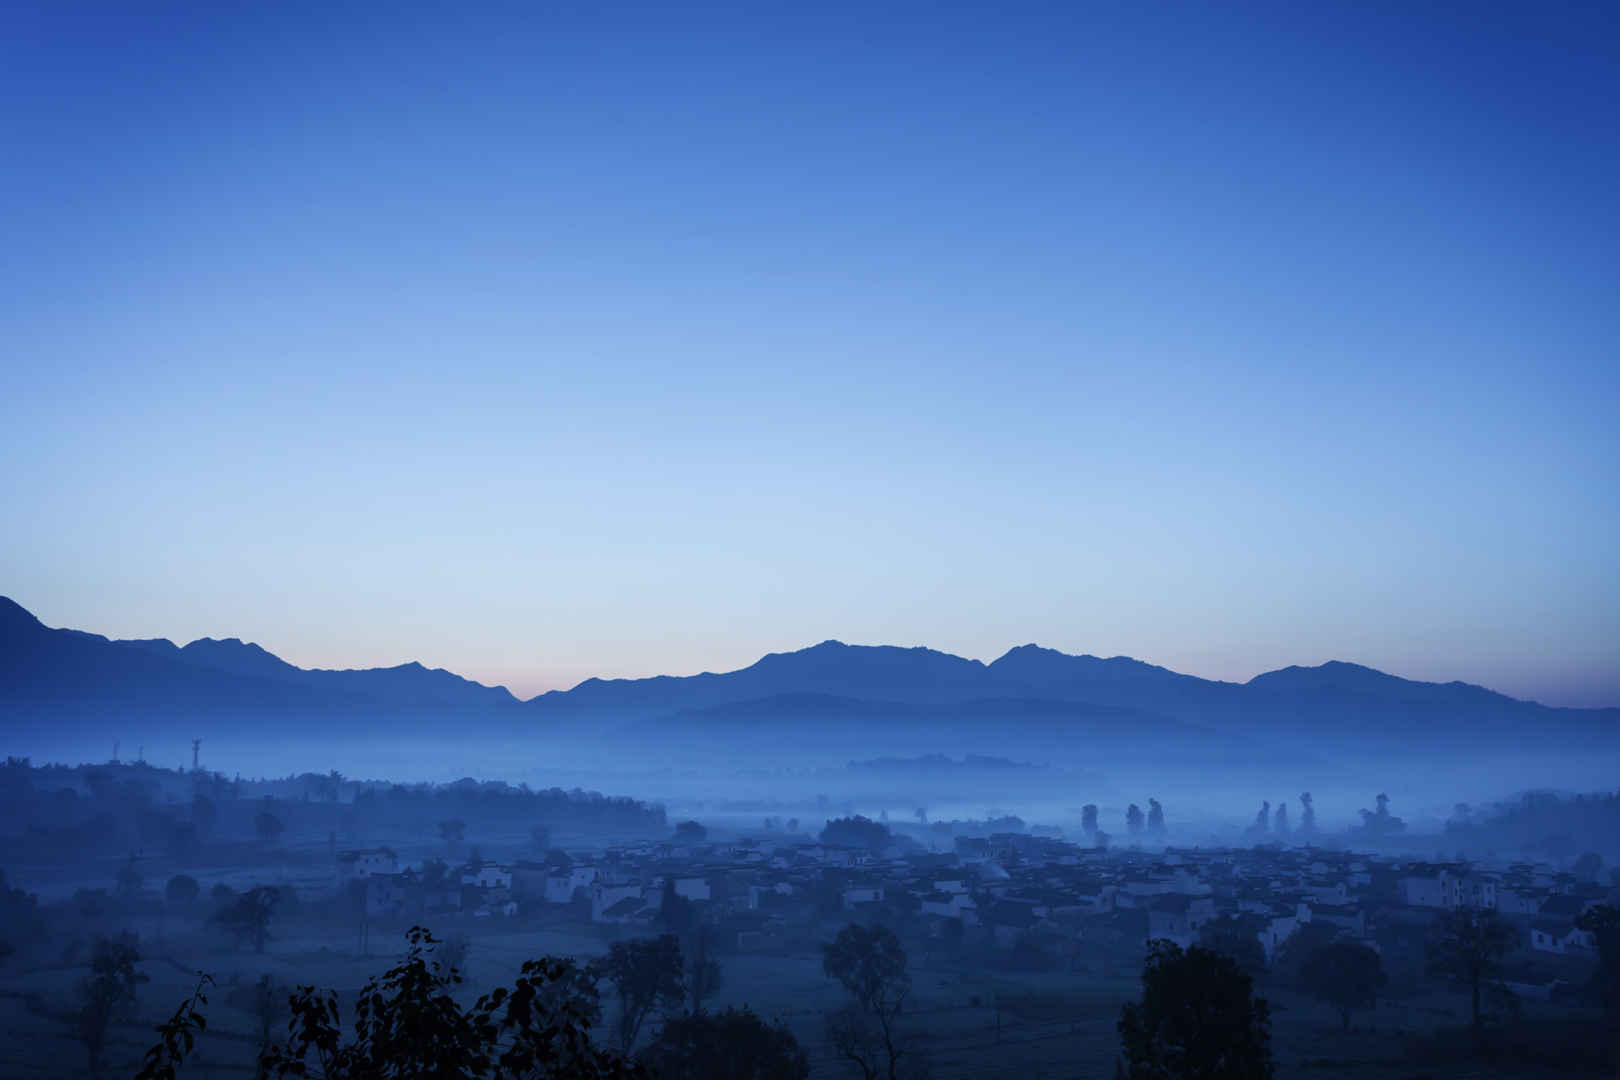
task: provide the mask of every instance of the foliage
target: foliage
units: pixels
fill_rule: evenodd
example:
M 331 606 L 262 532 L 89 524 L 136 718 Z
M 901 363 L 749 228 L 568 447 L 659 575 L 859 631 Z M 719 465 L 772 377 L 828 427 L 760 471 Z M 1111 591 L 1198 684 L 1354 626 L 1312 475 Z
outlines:
M 1301 813 L 1300 832 L 1308 835 L 1316 832 L 1316 819 L 1313 798 L 1310 792 L 1302 792 L 1299 797 L 1302 809 Z
M 663 1080 L 808 1080 L 809 1056 L 783 1024 L 769 1024 L 745 1007 L 742 1011 L 731 1007 L 718 1014 L 695 1014 L 669 1020 L 656 1039 L 638 1058 Z
M 689 820 L 678 823 L 674 830 L 675 839 L 685 842 L 702 842 L 707 838 L 708 832 L 707 828 L 695 820 Z
M 464 839 L 466 831 L 466 822 L 458 817 L 439 822 L 438 829 L 441 837 L 446 843 L 453 853 Z
M 500 987 L 463 1009 L 452 995 L 460 976 L 430 956 L 438 942 L 422 927 L 411 928 L 407 958 L 380 977 L 370 980 L 357 999 L 351 1037 L 345 1040 L 336 993 L 303 986 L 286 1002 L 291 1015 L 286 1043 L 269 1045 L 260 1055 L 260 1075 L 276 1079 L 322 1077 L 326 1080 L 428 1080 L 647 1080 L 644 1068 L 591 1044 L 590 1029 L 600 1015 L 593 982 L 573 961 L 548 958 L 526 962 L 512 988 Z M 203 976 L 195 992 L 159 1030 L 160 1042 L 149 1050 L 137 1080 L 172 1080 L 207 1022 L 200 1010 L 209 978 Z
M 559 1002 L 549 991 L 561 980 L 577 991 L 576 967 L 549 958 L 526 962 L 512 988 L 498 988 L 464 1009 L 451 993 L 460 980 L 458 974 L 429 956 L 438 942 L 421 926 L 408 933 L 410 948 L 405 960 L 365 987 L 356 1003 L 352 1038 L 344 1043 L 336 994 L 305 985 L 292 997 L 288 1041 L 267 1051 L 262 1060 L 267 1075 L 279 1078 L 319 1075 L 331 1080 L 422 1077 L 449 1080 L 505 1077 L 572 1078 L 642 1077 L 642 1071 L 617 1055 L 593 1047 L 588 1039 L 593 1002 L 583 1004 L 571 998 Z M 311 1071 L 312 1057 L 320 1072 Z
M 1260 920 L 1255 915 L 1224 915 L 1207 922 L 1199 929 L 1198 944 L 1203 948 L 1231 959 L 1243 973 L 1251 977 L 1258 977 L 1266 972 L 1268 965 L 1265 951 L 1259 939 Z
M 860 815 L 844 818 L 836 818 L 828 821 L 818 836 L 822 843 L 863 848 L 874 851 L 882 851 L 894 841 L 889 827 Z
M 266 808 L 260 811 L 255 817 L 255 831 L 260 841 L 267 846 L 273 844 L 283 832 L 285 827 L 281 819 L 267 808 L 270 800 L 266 799 Z
M 1137 804 L 1132 803 L 1128 806 L 1126 814 L 1127 831 L 1134 836 L 1143 832 L 1145 827 L 1145 817 L 1143 812 Z
M 1595 934 L 1600 965 L 1593 976 L 1592 988 L 1600 1001 L 1614 1014 L 1620 1015 L 1620 908 L 1608 904 L 1595 906 L 1584 913 L 1576 920 L 1576 927 Z
M 1317 949 L 1307 959 L 1301 971 L 1302 987 L 1309 993 L 1340 1011 L 1343 1029 L 1348 1030 L 1352 1011 L 1359 1008 L 1375 1008 L 1377 995 L 1387 982 L 1380 955 L 1375 950 L 1364 945 L 1339 942 Z
M 1252 995 L 1252 981 L 1231 958 L 1196 946 L 1185 950 L 1167 940 L 1152 941 L 1142 977 L 1143 1000 L 1125 1004 L 1118 1026 L 1129 1077 L 1140 1080 L 1266 1080 L 1272 1076 L 1269 1005 Z
M 165 899 L 170 906 L 179 908 L 193 905 L 200 895 L 200 886 L 195 878 L 184 874 L 178 874 L 171 877 L 165 886 Z
M 1149 798 L 1149 807 L 1147 815 L 1147 828 L 1150 834 L 1163 834 L 1166 830 L 1166 824 L 1162 804 L 1155 798 Z
M 271 917 L 281 897 L 280 889 L 270 886 L 258 886 L 238 896 L 214 916 L 214 921 L 234 938 L 238 947 L 251 941 L 256 953 L 262 953 L 269 937 L 268 928 Z
M 827 1035 L 840 1055 L 858 1067 L 868 1080 L 879 1075 L 879 1065 L 886 1065 L 888 1080 L 895 1080 L 903 1050 L 896 1025 L 911 987 L 907 957 L 897 936 L 886 927 L 851 924 L 845 926 L 834 941 L 824 947 L 823 972 L 840 983 L 854 1000 L 855 1007 L 830 1015 Z
M 1363 823 L 1356 829 L 1352 831 L 1370 839 L 1397 834 L 1405 831 L 1406 825 L 1403 819 L 1392 815 L 1389 811 L 1390 797 L 1386 794 L 1381 793 L 1375 798 L 1376 810 L 1361 809 L 1359 813 Z
M 135 1080 L 175 1080 L 178 1070 L 184 1059 L 195 1047 L 196 1038 L 207 1030 L 207 1021 L 200 1007 L 207 1004 L 205 988 L 213 983 L 212 977 L 199 972 L 197 986 L 190 998 L 183 1002 L 170 1019 L 158 1027 L 159 1041 L 146 1052 L 142 1068 L 136 1075 Z
M 141 959 L 136 938 L 127 932 L 116 939 L 101 938 L 95 943 L 91 964 L 91 975 L 79 985 L 80 1007 L 75 1016 L 78 1036 L 86 1046 L 89 1070 L 93 1077 L 101 1076 L 107 1031 L 114 1019 L 132 1015 L 138 985 L 150 979 L 135 968 Z
M 1482 1026 L 1481 993 L 1500 971 L 1500 960 L 1516 939 L 1515 931 L 1491 909 L 1464 907 L 1449 912 L 1439 925 L 1439 938 L 1430 948 L 1429 965 L 1433 973 L 1448 976 L 1470 988 L 1472 1023 L 1477 1033 Z
M 1089 835 L 1097 833 L 1099 827 L 1098 823 L 1099 807 L 1094 804 L 1086 804 L 1082 809 L 1082 831 Z
M 615 943 L 601 969 L 602 975 L 614 986 L 620 1005 L 618 1036 L 620 1046 L 626 1053 L 632 1047 L 647 1017 L 657 1008 L 677 1008 L 685 997 L 684 962 L 678 939 L 667 933 L 657 938 Z

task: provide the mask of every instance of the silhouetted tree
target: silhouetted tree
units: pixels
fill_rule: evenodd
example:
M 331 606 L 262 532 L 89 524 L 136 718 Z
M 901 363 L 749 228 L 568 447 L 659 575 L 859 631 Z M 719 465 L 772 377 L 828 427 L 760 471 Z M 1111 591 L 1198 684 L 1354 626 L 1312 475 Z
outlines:
M 1376 796 L 1376 810 L 1363 809 L 1359 811 L 1362 821 L 1360 831 L 1369 837 L 1376 838 L 1403 832 L 1407 826 L 1402 819 L 1391 814 L 1388 809 L 1390 801 L 1388 794 L 1381 793 Z
M 830 1015 L 827 1034 L 839 1054 L 860 1069 L 865 1080 L 873 1080 L 885 1065 L 888 1080 L 895 1080 L 903 1053 L 896 1024 L 911 986 L 907 956 L 898 938 L 886 926 L 845 925 L 833 942 L 824 946 L 823 971 L 840 983 L 854 1000 L 854 1007 Z
M 1162 804 L 1155 798 L 1149 798 L 1149 806 L 1147 818 L 1147 829 L 1150 834 L 1159 835 L 1165 833 L 1166 829 L 1165 819 Z
M 461 977 L 431 954 L 438 942 L 424 929 L 418 926 L 409 931 L 410 950 L 405 960 L 379 978 L 371 980 L 357 997 L 350 1037 L 345 1041 L 336 993 L 304 986 L 291 998 L 288 1041 L 271 1047 L 261 1060 L 267 1074 L 276 1078 L 311 1076 L 310 1058 L 326 1080 L 373 1080 L 377 1078 L 467 1078 L 522 1077 L 540 1080 L 605 1080 L 645 1076 L 645 1070 L 618 1055 L 590 1045 L 590 1018 L 596 1011 L 594 992 L 577 979 L 577 966 L 551 957 L 526 962 L 513 986 L 497 988 L 468 1008 L 460 1005 L 452 994 Z
M 1196 946 L 1185 950 L 1166 940 L 1151 941 L 1143 976 L 1143 1000 L 1125 1004 L 1117 1026 L 1129 1077 L 1133 1080 L 1268 1080 L 1273 1074 L 1268 1003 L 1252 995 L 1252 980 L 1229 958 Z
M 452 856 L 456 855 L 465 837 L 466 823 L 462 819 L 455 818 L 439 822 L 438 829 L 441 837 L 447 845 L 447 849 Z
M 669 1020 L 653 1043 L 637 1057 L 661 1080 L 808 1080 L 809 1062 L 807 1053 L 783 1024 L 768 1024 L 745 1007 L 741 1011 L 731 1007 L 715 1015 L 696 1014 Z
M 1439 923 L 1439 939 L 1430 950 L 1430 968 L 1434 973 L 1448 976 L 1468 987 L 1471 993 L 1471 1017 L 1476 1034 L 1482 1029 L 1481 999 L 1483 990 L 1492 982 L 1500 969 L 1500 959 L 1512 945 L 1515 935 L 1514 929 L 1490 909 L 1464 907 L 1449 912 Z
M 1267 834 L 1270 830 L 1270 818 L 1271 804 L 1267 801 L 1263 801 L 1262 807 L 1256 816 L 1251 832 L 1258 834 Z
M 101 1077 L 107 1032 L 114 1019 L 132 1015 L 138 985 L 150 980 L 135 967 L 141 960 L 136 936 L 126 933 L 116 939 L 100 938 L 95 942 L 91 962 L 91 975 L 79 984 L 80 1007 L 75 1017 L 78 1036 L 87 1049 L 89 1071 L 93 1077 Z
M 1136 804 L 1132 803 L 1128 806 L 1126 814 L 1126 823 L 1128 832 L 1134 837 L 1139 835 L 1143 832 L 1145 825 L 1145 819 L 1142 809 Z
M 1313 799 L 1310 792 L 1303 792 L 1299 797 L 1302 806 L 1301 815 L 1300 832 L 1307 835 L 1314 834 L 1317 828 Z
M 265 944 L 269 938 L 268 927 L 275 908 L 281 898 L 281 890 L 270 886 L 258 886 L 236 897 L 234 901 L 215 915 L 214 921 L 232 935 L 238 946 L 246 942 L 252 942 L 256 953 L 263 953 Z
M 684 973 L 685 966 L 678 939 L 673 935 L 666 934 L 657 938 L 615 943 L 601 969 L 603 976 L 614 986 L 620 1005 L 618 1036 L 621 1049 L 628 1053 L 647 1018 L 656 1008 L 677 1008 L 685 996 Z
M 675 839 L 690 843 L 702 842 L 707 839 L 708 831 L 701 823 L 694 820 L 689 820 L 677 824 L 674 830 Z
M 144 880 L 138 866 L 138 856 L 130 854 L 118 872 L 116 886 L 116 897 L 127 909 L 138 901 Z
M 894 841 L 888 826 L 859 815 L 849 817 L 829 820 L 821 832 L 819 837 L 823 843 L 864 848 L 874 851 L 880 851 L 886 848 Z
M 700 923 L 687 935 L 685 950 L 687 958 L 686 980 L 690 1001 L 690 1012 L 694 1015 L 702 1014 L 705 1003 L 717 993 L 723 984 L 723 970 L 714 955 L 714 944 L 709 927 Z
M 196 902 L 200 894 L 200 886 L 196 879 L 188 875 L 180 874 L 170 878 L 165 888 L 165 900 L 169 906 L 177 908 L 189 908 Z
M 1082 809 L 1082 830 L 1086 835 L 1091 836 L 1097 833 L 1099 826 L 1098 822 L 1099 808 L 1094 804 L 1086 804 Z
M 1593 976 L 1592 987 L 1595 995 L 1615 1016 L 1620 1017 L 1620 908 L 1606 904 L 1591 907 L 1576 920 L 1576 927 L 1595 934 L 1599 965 Z
M 214 801 L 199 791 L 193 797 L 190 810 L 191 821 L 195 826 L 201 839 L 206 839 L 211 835 L 218 822 L 218 811 Z
M 1387 982 L 1379 952 L 1364 945 L 1340 942 L 1328 945 L 1315 951 L 1306 959 L 1301 972 L 1302 989 L 1339 1010 L 1344 1030 L 1348 1031 L 1352 1012 L 1359 1008 L 1376 1008 L 1377 995 Z
M 1276 806 L 1273 824 L 1274 832 L 1283 835 L 1290 833 L 1287 802 L 1283 801 Z
M 284 826 L 279 817 L 269 810 L 270 801 L 266 798 L 266 808 L 261 810 L 255 817 L 255 829 L 260 842 L 267 846 L 272 845 L 284 830 Z
M 1198 946 L 1232 959 L 1243 973 L 1253 977 L 1261 976 L 1268 968 L 1265 950 L 1260 941 L 1259 933 L 1263 920 L 1252 914 L 1221 915 L 1205 923 L 1198 930 Z

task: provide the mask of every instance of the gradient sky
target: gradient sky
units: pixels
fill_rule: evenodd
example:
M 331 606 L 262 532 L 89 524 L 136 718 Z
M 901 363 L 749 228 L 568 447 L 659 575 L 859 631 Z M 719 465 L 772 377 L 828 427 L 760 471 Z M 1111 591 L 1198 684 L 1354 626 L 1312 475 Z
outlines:
M 1556 704 L 1620 706 L 1620 6 L 1328 4 L 1264 5 L 843 6 L 527 5 L 520 16 L 444 7 L 264 5 L 258 13 L 57 4 L 0 15 L 0 211 L 7 257 L 0 261 L 0 588 L 48 622 L 120 636 L 242 636 L 304 666 L 372 666 L 417 659 L 528 694 L 590 676 L 726 669 L 823 639 L 930 646 L 986 659 L 1027 641 L 1237 680 L 1289 664 L 1348 658 L 1418 679 L 1463 679 Z

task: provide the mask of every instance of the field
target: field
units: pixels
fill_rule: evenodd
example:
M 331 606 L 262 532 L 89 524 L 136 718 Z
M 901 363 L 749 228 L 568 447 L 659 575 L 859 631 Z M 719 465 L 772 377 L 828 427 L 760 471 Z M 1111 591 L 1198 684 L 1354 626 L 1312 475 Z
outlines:
M 1114 1027 L 1121 1006 L 1137 989 L 1135 980 L 1046 973 L 969 973 L 918 957 L 913 964 L 913 991 L 905 1022 L 935 1078 L 1111 1078 L 1117 1042 Z M 311 984 L 351 993 L 402 953 L 402 938 L 382 929 L 374 930 L 369 955 L 361 955 L 353 931 L 301 924 L 285 931 L 259 956 L 247 951 L 221 953 L 216 938 L 172 921 L 164 928 L 151 921 L 139 925 L 149 983 L 141 987 L 138 1015 L 114 1029 L 108 1050 L 109 1076 L 131 1076 L 158 1023 L 189 993 L 198 970 L 209 970 L 218 981 L 206 1009 L 211 1023 L 184 1077 L 252 1077 L 258 1025 L 247 990 L 264 973 L 286 984 Z M 1428 1077 L 1432 1079 L 1566 1076 L 1558 1070 L 1469 1064 L 1417 1067 L 1406 1060 L 1403 1033 L 1421 1033 L 1462 1020 L 1463 1000 L 1448 994 L 1381 1002 L 1377 1013 L 1358 1015 L 1353 1031 L 1341 1032 L 1337 1016 L 1325 1006 L 1273 989 L 1274 1039 L 1281 1077 Z M 67 1008 L 84 967 L 64 964 L 0 969 L 0 1077 L 85 1076 L 84 1051 L 66 1024 L 48 1014 Z M 823 1035 L 823 1014 L 843 1003 L 842 990 L 822 974 L 818 955 L 806 950 L 786 954 L 724 957 L 724 984 L 715 1005 L 747 1004 L 766 1017 L 782 1019 L 809 1049 L 814 1077 L 846 1075 Z M 607 949 L 608 936 L 577 927 L 519 928 L 471 919 L 437 929 L 470 936 L 468 999 L 513 977 L 524 959 L 544 954 L 595 955 Z

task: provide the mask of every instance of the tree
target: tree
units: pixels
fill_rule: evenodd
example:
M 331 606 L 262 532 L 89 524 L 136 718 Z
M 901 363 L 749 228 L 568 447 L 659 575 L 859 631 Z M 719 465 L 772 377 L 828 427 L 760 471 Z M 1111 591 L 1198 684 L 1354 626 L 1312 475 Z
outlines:
M 268 847 L 274 843 L 284 830 L 284 826 L 280 818 L 269 810 L 268 806 L 256 815 L 255 820 L 256 833 L 261 843 Z
M 200 886 L 196 879 L 188 875 L 180 874 L 170 878 L 165 888 L 165 898 L 168 905 L 177 908 L 188 908 L 196 902 L 200 894 Z
M 1580 880 L 1586 882 L 1597 882 L 1603 865 L 1603 859 L 1599 853 L 1588 851 L 1575 860 L 1570 871 Z
M 199 836 L 206 839 L 213 832 L 218 820 L 218 811 L 214 802 L 203 793 L 199 792 L 194 794 L 190 809 L 191 822 L 197 829 Z
M 1258 812 L 1249 832 L 1262 835 L 1270 832 L 1270 820 L 1271 804 L 1267 801 L 1263 801 L 1262 807 Z
M 1593 976 L 1592 988 L 1599 999 L 1613 1014 L 1620 1015 L 1620 908 L 1605 904 L 1591 907 L 1576 920 L 1577 928 L 1595 934 L 1599 965 Z
M 1376 1008 L 1377 994 L 1387 982 L 1379 953 L 1364 945 L 1340 942 L 1318 949 L 1307 958 L 1300 975 L 1304 990 L 1339 1011 L 1344 1031 L 1349 1029 L 1352 1011 L 1359 1008 Z
M 578 979 L 579 969 L 572 962 L 548 958 L 526 962 L 513 986 L 496 988 L 467 1009 L 451 994 L 461 977 L 431 955 L 438 942 L 422 927 L 411 928 L 407 958 L 379 978 L 372 979 L 357 997 L 351 1037 L 345 1042 L 336 993 L 303 986 L 290 1000 L 289 1037 L 261 1056 L 261 1069 L 273 1078 L 309 1077 L 311 1057 L 325 1080 L 371 1080 L 384 1077 L 483 1078 L 529 1077 L 546 1080 L 617 1080 L 646 1077 L 645 1071 L 618 1055 L 592 1046 L 589 1033 L 595 1008 L 594 990 Z
M 710 1015 L 696 1014 L 667 1021 L 657 1039 L 637 1057 L 661 1080 L 808 1080 L 809 1062 L 807 1053 L 783 1024 L 768 1024 L 746 1007 Z
M 1098 824 L 1099 808 L 1094 804 L 1086 804 L 1082 809 L 1082 831 L 1090 837 L 1098 832 Z
M 617 1033 L 621 1049 L 628 1054 L 648 1016 L 657 1008 L 677 1008 L 685 997 L 684 972 L 685 966 L 678 939 L 668 933 L 657 938 L 615 943 L 601 969 L 603 975 L 614 987 L 619 1000 L 620 1010 Z
M 1233 960 L 1244 974 L 1254 977 L 1262 975 L 1268 968 L 1266 953 L 1259 937 L 1261 921 L 1257 916 L 1242 914 L 1238 915 L 1224 915 L 1207 922 L 1199 929 L 1198 946 Z
M 1430 951 L 1430 970 L 1449 977 L 1470 988 L 1472 1024 L 1477 1035 L 1483 1028 L 1481 1005 L 1482 992 L 1493 980 L 1500 968 L 1500 960 L 1515 940 L 1515 931 L 1491 909 L 1462 907 L 1448 913 L 1439 925 L 1440 937 Z
M 824 947 L 823 972 L 837 980 L 854 1000 L 855 1008 L 832 1014 L 828 1034 L 841 1056 L 857 1066 L 867 1080 L 877 1077 L 879 1066 L 885 1064 L 888 1080 L 896 1080 L 898 1065 L 903 1053 L 896 1024 L 911 986 L 906 954 L 894 932 L 882 926 L 863 926 L 852 923 L 842 929 L 835 940 Z
M 1381 793 L 1375 797 L 1376 810 L 1363 809 L 1359 811 L 1362 821 L 1359 831 L 1368 837 L 1375 838 L 1396 834 L 1404 831 L 1406 827 L 1404 820 L 1391 814 L 1389 808 L 1390 799 L 1387 794 Z
M 707 926 L 699 924 L 688 934 L 686 949 L 687 958 L 686 981 L 690 998 L 690 1010 L 693 1015 L 703 1014 L 704 1003 L 713 997 L 723 985 L 723 971 L 718 961 L 714 958 L 712 936 Z
M 1299 797 L 1302 806 L 1301 815 L 1300 832 L 1307 835 L 1315 834 L 1317 827 L 1313 799 L 1310 792 L 1303 792 Z
M 686 843 L 697 843 L 706 840 L 708 832 L 705 826 L 694 820 L 688 820 L 677 824 L 674 831 L 675 839 Z
M 864 848 L 873 851 L 882 851 L 894 841 L 889 827 L 881 822 L 875 822 L 861 815 L 829 820 L 818 836 L 823 843 Z
M 1166 940 L 1151 941 L 1142 977 L 1142 1001 L 1126 1003 L 1117 1026 L 1130 1079 L 1145 1080 L 1268 1080 L 1273 1075 L 1269 1007 L 1265 999 L 1253 997 L 1251 979 L 1229 958 L 1196 946 L 1185 950 Z
M 138 868 L 139 857 L 131 853 L 117 874 L 117 887 L 116 894 L 120 902 L 127 907 L 136 903 L 139 899 L 144 879 Z
M 93 1077 L 101 1076 L 107 1031 L 114 1019 L 132 1015 L 138 985 L 150 980 L 135 967 L 141 960 L 136 937 L 126 932 L 117 939 L 99 938 L 95 943 L 91 963 L 91 975 L 79 985 L 80 1007 L 75 1016 L 78 1035 L 87 1049 L 89 1070 Z
M 269 886 L 258 886 L 238 896 L 215 915 L 214 921 L 232 935 L 238 947 L 247 942 L 252 942 L 256 953 L 263 954 L 265 944 L 269 938 L 268 927 L 272 914 L 281 897 L 280 889 Z
M 1288 805 L 1284 800 L 1277 805 L 1274 816 L 1274 831 L 1279 834 L 1285 835 L 1289 833 Z
M 1133 837 L 1139 835 L 1144 831 L 1145 821 L 1143 812 L 1137 804 L 1132 803 L 1127 807 L 1126 818 L 1127 830 Z
M 1166 829 L 1165 819 L 1162 804 L 1155 798 L 1149 798 L 1149 807 L 1147 817 L 1147 829 L 1150 834 L 1161 835 L 1165 833 Z
M 458 817 L 438 823 L 438 829 L 441 837 L 446 843 L 449 852 L 452 856 L 456 854 L 465 836 L 466 823 Z

